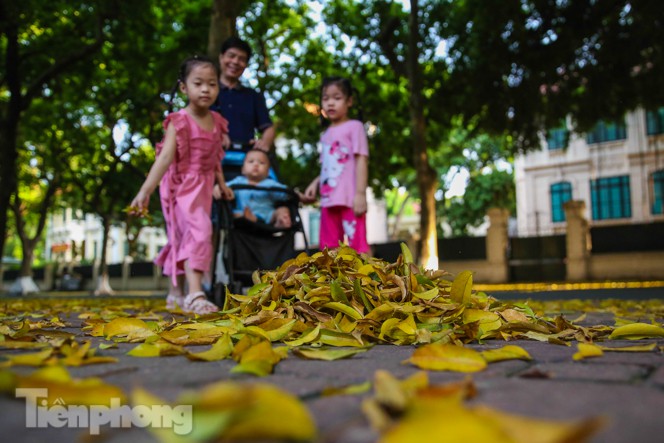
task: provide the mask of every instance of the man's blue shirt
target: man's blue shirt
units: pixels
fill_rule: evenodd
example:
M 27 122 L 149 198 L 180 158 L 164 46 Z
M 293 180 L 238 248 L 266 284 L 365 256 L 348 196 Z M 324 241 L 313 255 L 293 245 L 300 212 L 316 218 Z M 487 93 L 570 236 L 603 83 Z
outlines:
M 229 136 L 232 142 L 237 143 L 246 143 L 254 139 L 256 135 L 256 131 L 261 132 L 272 125 L 264 96 L 259 92 L 251 88 L 239 84 L 232 88 L 230 88 L 220 83 L 220 91 L 216 101 L 211 109 L 220 113 L 229 123 Z

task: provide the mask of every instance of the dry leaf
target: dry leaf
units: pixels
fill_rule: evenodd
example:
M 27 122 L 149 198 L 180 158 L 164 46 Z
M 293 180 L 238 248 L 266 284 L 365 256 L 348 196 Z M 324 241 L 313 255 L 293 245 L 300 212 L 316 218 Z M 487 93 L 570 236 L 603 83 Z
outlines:
M 446 370 L 460 372 L 475 372 L 480 371 L 486 368 L 487 363 L 480 353 L 472 349 L 454 345 L 444 344 L 429 344 L 421 347 L 414 351 L 413 355 L 406 361 L 422 369 L 437 370 Z

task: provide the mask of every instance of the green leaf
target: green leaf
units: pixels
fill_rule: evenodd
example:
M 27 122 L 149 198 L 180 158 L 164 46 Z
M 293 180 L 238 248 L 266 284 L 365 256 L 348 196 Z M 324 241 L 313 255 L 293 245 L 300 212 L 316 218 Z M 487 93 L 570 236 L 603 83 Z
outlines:
M 452 284 L 451 289 L 451 299 L 456 302 L 462 304 L 467 304 L 470 302 L 473 280 L 472 276 L 472 272 L 468 271 L 463 271 L 457 275 Z
M 348 305 L 349 301 L 347 297 L 345 292 L 338 281 L 339 280 L 334 280 L 330 282 L 330 289 L 332 298 L 335 302 L 339 302 Z

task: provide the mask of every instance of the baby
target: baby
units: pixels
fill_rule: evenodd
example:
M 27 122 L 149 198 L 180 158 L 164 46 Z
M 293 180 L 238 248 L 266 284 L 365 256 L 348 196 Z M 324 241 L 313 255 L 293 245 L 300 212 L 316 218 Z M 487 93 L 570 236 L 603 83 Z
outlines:
M 249 189 L 236 189 L 235 194 L 236 206 L 234 210 L 234 217 L 239 219 L 243 217 L 253 222 L 258 221 L 265 223 L 272 224 L 276 227 L 286 229 L 291 227 L 292 223 L 289 209 L 284 206 L 275 207 L 276 202 L 287 200 L 289 194 L 278 191 L 268 191 Z M 242 168 L 242 175 L 228 182 L 227 186 L 238 185 L 252 185 L 267 188 L 286 188 L 286 186 L 268 177 L 270 166 L 270 160 L 266 152 L 258 149 L 253 149 L 246 153 Z

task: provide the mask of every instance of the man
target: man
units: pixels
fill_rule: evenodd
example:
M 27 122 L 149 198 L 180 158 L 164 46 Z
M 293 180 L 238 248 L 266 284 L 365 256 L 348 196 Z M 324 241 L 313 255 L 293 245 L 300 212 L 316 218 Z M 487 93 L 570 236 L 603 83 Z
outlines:
M 240 175 L 246 153 L 252 149 L 258 149 L 270 153 L 275 136 L 275 129 L 269 115 L 265 99 L 261 92 L 243 85 L 240 81 L 252 54 L 251 48 L 247 42 L 237 37 L 230 37 L 222 43 L 219 59 L 221 73 L 219 79 L 220 89 L 216 102 L 210 109 L 218 112 L 228 120 L 231 146 L 226 147 L 226 153 L 222 163 L 225 179 L 229 181 Z M 219 251 L 216 260 L 214 276 L 208 274 L 205 279 L 208 291 L 214 289 L 211 281 L 229 284 L 229 278 L 222 258 L 223 252 Z M 223 244 L 223 239 L 219 240 L 219 207 L 216 201 L 212 209 L 213 235 L 213 245 Z M 216 292 L 220 287 L 216 285 L 214 298 L 218 301 L 222 296 Z M 274 172 L 271 168 L 269 177 L 276 179 Z
M 220 90 L 217 100 L 212 109 L 223 115 L 229 121 L 229 134 L 232 144 L 227 150 L 226 157 L 223 162 L 224 170 L 229 169 L 230 176 L 226 179 L 231 179 L 239 173 L 245 153 L 253 148 L 269 152 L 272 146 L 275 136 L 275 129 L 269 115 L 264 96 L 258 91 L 242 84 L 240 80 L 248 64 L 252 51 L 248 43 L 236 37 L 231 37 L 222 43 L 219 59 L 221 72 L 220 79 Z

